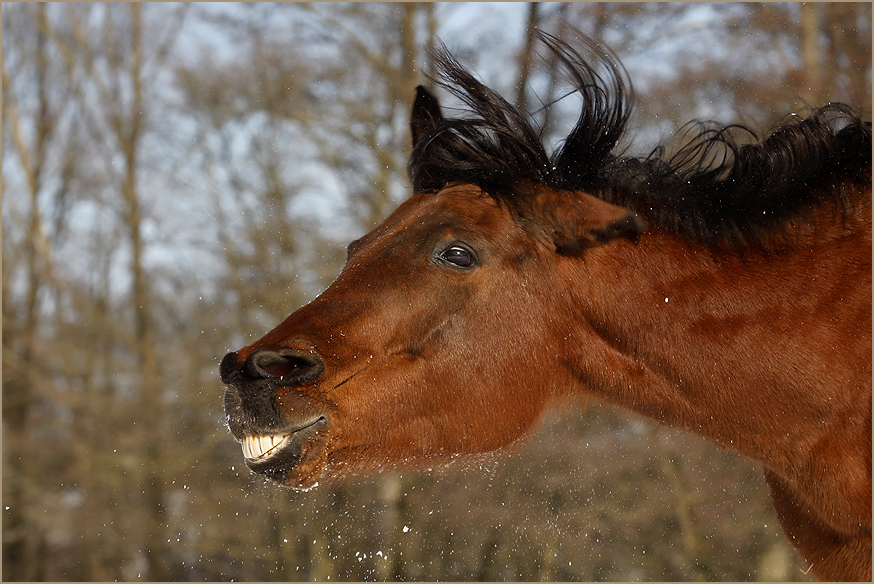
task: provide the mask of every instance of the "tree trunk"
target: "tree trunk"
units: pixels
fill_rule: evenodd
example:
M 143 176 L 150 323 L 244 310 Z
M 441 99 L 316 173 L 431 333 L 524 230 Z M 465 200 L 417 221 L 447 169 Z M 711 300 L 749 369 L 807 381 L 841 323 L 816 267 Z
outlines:
M 523 113 L 528 111 L 527 93 L 526 89 L 528 84 L 534 55 L 535 32 L 539 24 L 539 3 L 535 2 L 530 2 L 529 7 L 524 46 L 520 55 L 520 70 L 517 84 L 516 107 Z
M 802 54 L 804 73 L 804 92 L 802 96 L 804 100 L 813 105 L 818 104 L 822 99 L 822 63 L 819 39 L 821 6 L 817 3 L 805 2 L 801 4 L 801 18 L 800 27 L 802 38 Z
M 37 360 L 36 337 L 40 325 L 39 306 L 42 286 L 50 266 L 47 249 L 43 248 L 44 242 L 43 226 L 39 203 L 46 147 L 51 129 L 49 116 L 45 66 L 46 54 L 46 5 L 42 3 L 36 5 L 37 37 L 35 61 L 37 100 L 36 131 L 32 148 L 28 147 L 22 134 L 17 109 L 11 104 L 3 109 L 13 127 L 13 141 L 23 166 L 30 200 L 30 221 L 28 225 L 26 247 L 27 284 L 21 328 L 20 355 L 9 369 L 11 373 L 8 380 L 4 374 L 3 393 L 3 409 L 5 470 L 3 492 L 4 509 L 3 530 L 3 578 L 12 581 L 29 581 L 42 579 L 44 563 L 40 560 L 45 544 L 43 530 L 33 517 L 30 502 L 28 481 L 34 474 L 30 470 L 28 451 L 31 447 L 28 435 L 30 428 L 28 421 L 35 402 Z
M 160 431 L 162 400 L 151 309 L 151 298 L 143 259 L 144 243 L 142 228 L 144 219 L 137 182 L 139 147 L 144 124 L 142 74 L 143 59 L 141 5 L 134 3 L 129 5 L 131 32 L 130 76 L 132 96 L 129 112 L 120 111 L 116 129 L 125 162 L 125 174 L 123 178 L 122 193 L 125 205 L 125 222 L 131 253 L 132 294 L 135 334 L 135 349 L 139 381 L 139 411 L 143 452 L 143 472 L 140 485 L 142 490 L 146 521 L 144 528 L 144 552 L 147 562 L 147 578 L 151 581 L 163 581 L 167 580 L 164 533 L 165 513 L 164 479 L 161 470 L 161 435 Z

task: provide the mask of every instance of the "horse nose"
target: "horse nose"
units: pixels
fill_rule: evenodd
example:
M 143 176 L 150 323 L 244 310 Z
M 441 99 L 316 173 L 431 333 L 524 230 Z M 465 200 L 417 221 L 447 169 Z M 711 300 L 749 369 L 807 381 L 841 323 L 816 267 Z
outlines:
M 316 380 L 324 372 L 324 363 L 317 355 L 290 350 L 275 351 L 267 349 L 259 349 L 250 354 L 239 368 L 242 377 L 248 380 L 257 380 L 271 378 L 276 378 L 288 385 L 299 385 Z M 223 361 L 221 366 L 224 374 L 226 357 Z M 236 362 L 236 355 L 234 354 L 234 362 Z

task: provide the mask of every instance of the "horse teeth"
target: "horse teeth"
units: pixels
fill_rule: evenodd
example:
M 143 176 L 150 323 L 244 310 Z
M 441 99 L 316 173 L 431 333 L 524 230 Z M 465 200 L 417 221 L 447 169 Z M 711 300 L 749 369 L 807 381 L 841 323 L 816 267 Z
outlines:
M 241 442 L 242 450 L 245 457 L 249 459 L 257 459 L 267 457 L 284 442 L 285 437 L 278 435 L 250 435 L 244 437 Z

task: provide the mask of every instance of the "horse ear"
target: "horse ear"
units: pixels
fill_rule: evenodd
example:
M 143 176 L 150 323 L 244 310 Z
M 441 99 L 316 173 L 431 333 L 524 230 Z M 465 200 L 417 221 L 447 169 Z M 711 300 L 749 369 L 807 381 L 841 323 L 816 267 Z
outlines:
M 416 89 L 416 96 L 413 103 L 410 123 L 412 136 L 412 145 L 415 147 L 421 137 L 428 131 L 436 127 L 443 119 L 439 103 L 435 96 L 429 92 L 426 88 L 420 85 Z
M 543 189 L 538 195 L 536 201 L 540 222 L 554 241 L 557 253 L 570 256 L 576 255 L 584 249 L 602 244 L 617 238 L 626 237 L 636 241 L 644 229 L 644 223 L 637 214 L 625 208 L 614 205 L 582 192 L 565 192 Z

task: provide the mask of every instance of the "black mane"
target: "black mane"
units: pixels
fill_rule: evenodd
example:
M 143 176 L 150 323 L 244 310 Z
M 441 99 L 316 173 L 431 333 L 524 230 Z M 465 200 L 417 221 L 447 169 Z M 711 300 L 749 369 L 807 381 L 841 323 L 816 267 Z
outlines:
M 542 32 L 539 39 L 557 56 L 575 90 L 582 95 L 584 104 L 577 123 L 559 149 L 548 156 L 538 132 L 525 115 L 472 76 L 443 48 L 431 52 L 439 74 L 435 82 L 461 99 L 473 115 L 465 118 L 444 118 L 415 144 L 408 168 L 415 192 L 438 190 L 451 184 L 472 183 L 514 207 L 524 195 L 523 185 L 533 182 L 564 191 L 580 190 L 635 211 L 654 227 L 711 244 L 739 247 L 758 242 L 812 205 L 831 203 L 845 209 L 854 190 L 871 183 L 871 128 L 848 105 L 830 104 L 803 118 L 792 116 L 764 138 L 742 125 L 724 127 L 696 122 L 688 125 L 692 135 L 673 155 L 666 157 L 662 146 L 641 159 L 614 152 L 629 119 L 633 97 L 625 69 L 609 49 L 589 39 L 580 38 L 580 47 L 592 57 L 588 62 L 574 47 Z

